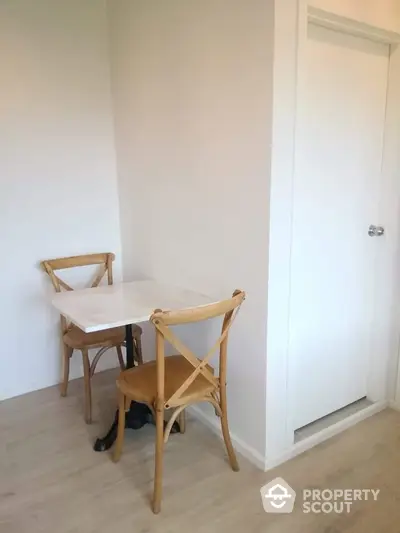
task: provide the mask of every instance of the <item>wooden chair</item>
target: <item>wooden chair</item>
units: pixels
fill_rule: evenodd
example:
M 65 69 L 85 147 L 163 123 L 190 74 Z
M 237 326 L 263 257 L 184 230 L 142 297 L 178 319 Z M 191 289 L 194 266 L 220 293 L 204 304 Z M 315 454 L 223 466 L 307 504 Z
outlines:
M 109 349 L 115 346 L 121 370 L 125 368 L 121 347 L 125 344 L 125 329 L 121 327 L 90 333 L 86 333 L 73 324 L 68 323 L 65 317 L 61 316 L 61 332 L 63 348 L 62 360 L 63 364 L 63 375 L 61 385 L 61 396 L 66 396 L 69 378 L 70 359 L 74 350 L 81 350 L 83 361 L 85 392 L 85 423 L 91 423 L 92 413 L 91 380 L 100 357 Z M 93 288 L 98 286 L 106 273 L 109 286 L 113 284 L 112 264 L 115 258 L 114 253 L 100 253 L 47 260 L 41 262 L 41 266 L 49 276 L 56 291 L 60 293 L 62 289 L 69 291 L 74 290 L 55 274 L 55 270 L 60 270 L 91 265 L 99 265 L 99 270 L 91 286 Z M 135 324 L 132 329 L 135 357 L 138 363 L 142 364 L 142 354 L 141 341 L 142 329 Z M 97 349 L 97 352 L 91 363 L 89 357 L 89 349 Z
M 133 400 L 147 404 L 153 412 L 156 422 L 156 446 L 154 488 L 152 508 L 154 513 L 159 513 L 161 506 L 163 459 L 163 448 L 168 439 L 174 421 L 179 417 L 181 432 L 185 432 L 184 410 L 187 406 L 200 402 L 209 402 L 214 406 L 216 413 L 221 419 L 222 432 L 231 466 L 234 471 L 238 471 L 239 467 L 231 441 L 228 427 L 226 394 L 227 354 L 228 333 L 237 312 L 245 297 L 245 292 L 236 290 L 231 299 L 208 305 L 186 310 L 170 311 L 155 310 L 151 318 L 156 330 L 156 361 L 149 362 L 121 373 L 117 381 L 119 392 L 119 418 L 118 433 L 113 460 L 118 461 L 121 454 L 124 436 L 125 418 L 125 410 Z M 171 330 L 169 326 L 192 323 L 213 318 L 224 315 L 221 336 L 201 361 Z M 209 364 L 209 359 L 218 348 L 220 348 L 219 363 L 219 376 L 214 376 L 214 370 Z M 165 339 L 181 354 L 165 357 L 164 350 Z M 164 431 L 164 410 L 173 409 L 172 414 Z

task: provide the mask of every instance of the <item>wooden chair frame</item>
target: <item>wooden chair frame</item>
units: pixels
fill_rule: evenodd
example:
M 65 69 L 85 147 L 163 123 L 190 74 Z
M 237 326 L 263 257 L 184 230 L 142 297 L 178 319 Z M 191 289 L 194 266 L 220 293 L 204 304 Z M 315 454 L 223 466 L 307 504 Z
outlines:
M 157 386 L 155 404 L 149 406 L 155 415 L 156 425 L 156 443 L 154 489 L 152 507 L 154 513 L 158 513 L 161 507 L 162 487 L 163 453 L 164 445 L 167 441 L 174 422 L 179 416 L 179 421 L 183 426 L 181 432 L 185 430 L 184 410 L 190 405 L 200 402 L 208 402 L 212 404 L 218 417 L 220 417 L 222 432 L 231 467 L 234 471 L 238 471 L 239 467 L 231 441 L 229 431 L 227 413 L 226 383 L 227 371 L 227 348 L 229 331 L 245 297 L 245 292 L 236 289 L 231 299 L 200 307 L 178 311 L 169 311 L 155 310 L 150 320 L 156 328 L 156 362 Z M 213 346 L 201 360 L 175 335 L 169 326 L 198 322 L 218 317 L 224 315 L 221 334 Z M 170 397 L 165 398 L 165 353 L 164 348 L 166 340 L 193 366 L 193 371 Z M 117 441 L 114 453 L 114 460 L 118 461 L 121 454 L 124 435 L 125 406 L 129 404 L 129 391 L 122 392 L 120 388 L 119 401 L 119 421 Z M 204 394 L 185 396 L 186 391 L 199 375 L 208 381 L 211 386 L 211 391 Z M 212 368 L 209 363 L 211 357 L 219 347 L 219 376 L 215 376 Z M 173 409 L 170 419 L 164 430 L 164 410 Z
M 115 259 L 115 254 L 111 253 L 99 253 L 92 254 L 47 260 L 41 261 L 41 266 L 51 279 L 55 291 L 59 293 L 63 289 L 67 291 L 75 290 L 54 273 L 54 271 L 85 266 L 101 265 L 99 270 L 90 287 L 94 288 L 98 286 L 107 272 L 107 285 L 113 285 L 113 275 L 112 264 Z M 69 325 L 65 317 L 61 316 L 63 335 L 69 329 Z
M 84 266 L 99 265 L 99 268 L 89 288 L 94 288 L 98 286 L 106 274 L 108 286 L 113 284 L 113 272 L 112 265 L 116 255 L 112 253 L 97 253 L 91 254 L 46 260 L 41 262 L 41 267 L 49 276 L 56 292 L 61 292 L 62 290 L 71 291 L 75 290 L 57 275 L 55 271 Z M 125 366 L 121 347 L 126 344 L 122 339 L 116 342 L 110 336 L 110 340 L 104 343 L 98 350 L 91 363 L 89 357 L 89 349 L 94 348 L 98 348 L 100 346 L 84 346 L 79 348 L 82 354 L 84 374 L 85 390 L 85 419 L 88 424 L 92 421 L 91 379 L 94 375 L 97 364 L 102 355 L 111 348 L 115 347 L 117 352 L 118 359 L 121 370 L 125 370 Z M 71 331 L 72 325 L 65 317 L 61 315 L 61 334 L 63 342 L 61 396 L 66 396 L 69 381 L 70 359 L 73 354 L 74 348 L 68 345 L 64 340 L 64 336 Z M 143 361 L 142 359 L 141 338 L 141 330 L 137 325 L 133 330 L 133 341 L 136 358 L 140 365 Z

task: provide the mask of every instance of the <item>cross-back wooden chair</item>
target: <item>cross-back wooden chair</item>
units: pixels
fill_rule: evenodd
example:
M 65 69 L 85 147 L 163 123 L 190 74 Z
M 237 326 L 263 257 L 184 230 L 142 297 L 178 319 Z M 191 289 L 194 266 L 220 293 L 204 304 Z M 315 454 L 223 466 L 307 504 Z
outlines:
M 156 422 L 156 444 L 154 490 L 152 507 L 154 513 L 159 513 L 161 506 L 163 457 L 163 449 L 175 421 L 179 417 L 181 433 L 185 431 L 184 410 L 190 405 L 200 402 L 210 402 L 221 420 L 222 432 L 231 466 L 234 471 L 238 471 L 239 467 L 231 441 L 228 427 L 226 389 L 228 333 L 235 317 L 245 297 L 245 292 L 236 290 L 231 299 L 200 307 L 177 311 L 169 311 L 155 310 L 151 318 L 156 330 L 156 360 L 122 372 L 117 381 L 119 392 L 119 418 L 118 433 L 113 460 L 118 461 L 121 455 L 124 436 L 125 418 L 125 409 L 129 408 L 130 401 L 134 400 L 147 404 L 153 412 Z M 224 315 L 221 335 L 202 360 L 198 358 L 177 336 L 169 326 L 198 322 L 218 317 Z M 219 376 L 215 375 L 214 370 L 209 363 L 211 357 L 219 347 Z M 164 353 L 165 340 L 169 342 L 180 354 L 166 357 Z M 169 409 L 174 410 L 164 430 L 164 411 Z
M 91 381 L 100 357 L 109 349 L 115 346 L 121 370 L 125 368 L 121 347 L 125 344 L 125 331 L 123 327 L 116 328 L 90 333 L 86 333 L 76 326 L 68 322 L 65 317 L 61 316 L 61 333 L 63 349 L 62 356 L 63 368 L 61 386 L 61 396 L 66 396 L 67 392 L 69 377 L 70 360 L 74 350 L 81 350 L 83 361 L 85 392 L 85 421 L 91 424 L 92 416 L 92 406 Z M 91 285 L 92 289 L 97 287 L 106 274 L 108 285 L 113 285 L 112 264 L 115 258 L 114 253 L 98 253 L 41 261 L 41 267 L 49 276 L 56 292 L 74 290 L 57 275 L 55 271 L 92 265 L 99 265 L 98 271 Z M 142 331 L 136 324 L 132 329 L 135 357 L 140 365 L 142 361 L 141 337 Z M 91 363 L 89 357 L 89 349 L 97 349 L 97 352 Z

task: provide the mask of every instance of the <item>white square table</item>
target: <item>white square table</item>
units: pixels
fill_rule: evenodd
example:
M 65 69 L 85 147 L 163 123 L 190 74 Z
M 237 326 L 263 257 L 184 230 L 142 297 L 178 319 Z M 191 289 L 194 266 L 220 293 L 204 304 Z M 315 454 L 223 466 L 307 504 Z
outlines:
M 127 368 L 134 367 L 134 349 L 132 337 L 132 324 L 148 321 L 155 309 L 170 310 L 186 309 L 210 304 L 218 301 L 196 292 L 159 283 L 153 280 L 146 280 L 114 284 L 114 285 L 57 293 L 52 300 L 52 304 L 61 314 L 78 327 L 87 333 L 103 330 L 115 327 L 125 326 L 125 336 L 127 356 Z M 126 416 L 125 427 L 138 428 L 138 418 L 150 411 L 147 407 L 132 401 L 130 409 Z M 106 436 L 96 441 L 94 447 L 95 451 L 103 451 L 111 447 L 116 438 L 118 419 L 118 413 L 116 413 L 115 420 Z

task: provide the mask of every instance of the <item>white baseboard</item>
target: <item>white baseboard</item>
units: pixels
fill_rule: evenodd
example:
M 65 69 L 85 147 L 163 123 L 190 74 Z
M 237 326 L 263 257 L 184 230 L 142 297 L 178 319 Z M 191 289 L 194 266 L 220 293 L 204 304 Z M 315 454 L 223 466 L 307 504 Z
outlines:
M 362 421 L 376 414 L 389 406 L 400 411 L 400 406 L 393 402 L 389 402 L 385 400 L 373 404 L 348 417 L 297 443 L 277 457 L 265 460 L 261 454 L 231 432 L 232 443 L 235 449 L 242 455 L 258 468 L 265 471 L 272 469 L 340 433 Z M 222 439 L 222 434 L 218 418 L 211 418 L 196 406 L 191 406 L 188 410 L 194 417 L 203 423 L 220 438 Z
M 393 409 L 397 411 L 400 411 L 400 407 L 399 402 L 398 404 L 395 400 L 391 400 L 390 402 L 389 400 L 388 406 Z
M 265 470 L 265 459 L 259 452 L 239 438 L 234 433 L 230 432 L 232 443 L 236 451 L 242 455 L 259 469 Z M 215 434 L 222 440 L 222 432 L 220 426 L 219 420 L 216 416 L 212 417 L 207 416 L 198 406 L 192 405 L 187 410 L 197 419 L 204 424 Z
M 291 448 L 287 450 L 278 457 L 266 460 L 265 466 L 265 470 L 269 470 L 287 461 L 336 435 L 353 426 L 359 422 L 368 418 L 381 411 L 389 406 L 389 402 L 385 400 L 374 404 L 365 408 L 354 414 L 297 443 L 293 444 Z M 398 405 L 396 409 L 400 409 Z

